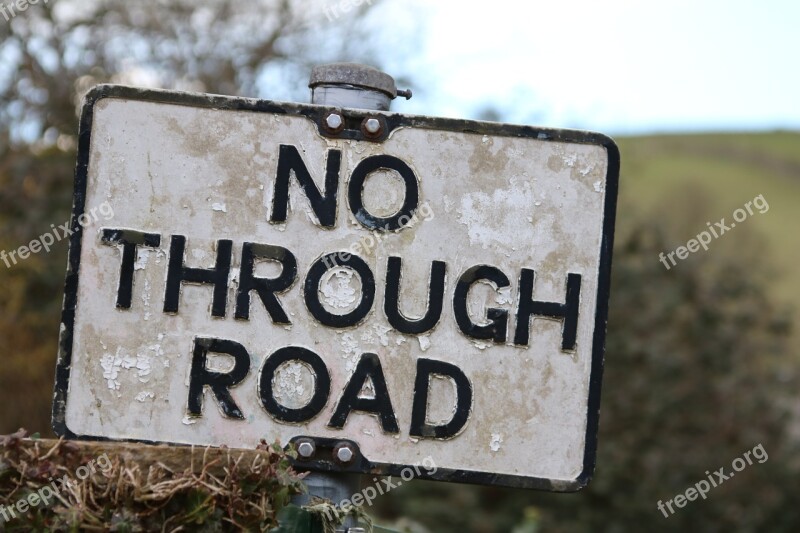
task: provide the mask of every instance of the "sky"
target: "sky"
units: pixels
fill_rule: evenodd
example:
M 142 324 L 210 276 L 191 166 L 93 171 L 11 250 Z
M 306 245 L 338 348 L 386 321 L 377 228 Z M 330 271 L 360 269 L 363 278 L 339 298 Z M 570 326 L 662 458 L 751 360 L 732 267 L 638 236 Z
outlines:
M 392 110 L 409 113 L 477 119 L 491 108 L 506 122 L 587 129 L 616 134 L 635 134 L 659 132 L 800 129 L 800 1 L 689 1 L 653 2 L 626 0 L 507 1 L 477 2 L 449 0 L 386 0 L 370 8 L 369 19 L 381 25 L 383 66 L 390 74 L 411 80 L 415 96 L 408 102 L 397 100 Z

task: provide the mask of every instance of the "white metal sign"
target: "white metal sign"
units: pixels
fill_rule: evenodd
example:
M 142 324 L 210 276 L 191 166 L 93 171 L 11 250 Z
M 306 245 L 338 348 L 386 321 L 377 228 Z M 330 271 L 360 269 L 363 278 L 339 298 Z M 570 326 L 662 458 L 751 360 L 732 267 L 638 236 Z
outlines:
M 253 448 L 262 438 L 286 443 L 309 439 L 318 453 L 305 462 L 310 468 L 390 474 L 430 456 L 438 466 L 434 479 L 572 491 L 586 484 L 593 471 L 619 158 L 614 142 L 598 134 L 348 110 L 339 132 L 325 127 L 326 107 L 101 86 L 90 92 L 84 109 L 54 411 L 54 428 L 66 436 Z M 108 202 L 114 214 L 102 227 L 81 228 L 80 215 Z M 344 441 L 357 451 L 350 461 L 333 461 L 329 451 Z M 370 116 L 380 123 L 378 134 L 358 128 Z

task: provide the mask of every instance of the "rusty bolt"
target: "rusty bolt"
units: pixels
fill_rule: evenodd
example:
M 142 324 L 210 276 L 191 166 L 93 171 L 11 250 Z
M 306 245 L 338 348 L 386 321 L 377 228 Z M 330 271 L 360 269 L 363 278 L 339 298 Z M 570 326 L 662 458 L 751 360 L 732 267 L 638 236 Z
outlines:
M 362 132 L 366 137 L 374 139 L 380 137 L 384 130 L 384 125 L 383 121 L 379 118 L 374 116 L 365 118 L 362 122 L 361 127 Z
M 332 111 L 325 115 L 323 122 L 324 128 L 330 133 L 335 134 L 341 132 L 344 128 L 344 119 L 342 115 L 336 111 Z
M 312 440 L 303 439 L 296 442 L 298 455 L 301 459 L 309 459 L 314 456 L 315 450 L 315 446 Z
M 348 443 L 340 443 L 335 446 L 334 451 L 334 456 L 335 460 L 341 464 L 346 464 L 350 463 L 353 459 L 355 454 L 350 444 Z
M 365 120 L 364 126 L 366 131 L 373 134 L 377 134 L 381 129 L 381 125 L 379 120 L 375 118 L 369 118 Z

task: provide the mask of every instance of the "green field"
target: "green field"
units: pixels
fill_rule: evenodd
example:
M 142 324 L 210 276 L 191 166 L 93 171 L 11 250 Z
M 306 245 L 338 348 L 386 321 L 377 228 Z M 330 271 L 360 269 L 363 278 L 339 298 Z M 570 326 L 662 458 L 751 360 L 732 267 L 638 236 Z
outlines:
M 667 209 L 676 218 L 685 217 L 695 220 L 689 213 L 698 195 L 705 197 L 706 220 L 713 223 L 724 217 L 730 223 L 733 211 L 759 195 L 763 195 L 770 209 L 762 215 L 758 212 L 722 236 L 720 240 L 732 240 L 739 231 L 753 232 L 763 243 L 769 264 L 775 269 L 770 283 L 775 301 L 795 305 L 800 293 L 800 276 L 795 274 L 800 260 L 800 132 L 775 132 L 773 133 L 668 135 L 621 138 L 616 139 L 622 155 L 619 220 L 624 224 L 625 206 L 636 205 L 645 212 Z M 705 228 L 702 223 L 685 226 L 686 241 Z M 800 349 L 800 315 L 795 314 L 794 345 Z M 723 243 L 712 242 L 706 253 L 714 253 L 714 247 Z

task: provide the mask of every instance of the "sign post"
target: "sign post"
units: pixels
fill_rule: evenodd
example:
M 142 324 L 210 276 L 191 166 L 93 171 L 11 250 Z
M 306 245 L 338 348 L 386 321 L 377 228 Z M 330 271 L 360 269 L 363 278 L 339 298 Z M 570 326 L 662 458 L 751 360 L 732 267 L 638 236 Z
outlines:
M 373 68 L 362 65 L 346 63 L 319 66 L 312 70 L 309 82 L 312 104 L 336 108 L 347 108 L 388 111 L 392 101 L 398 94 L 398 90 L 392 77 Z M 308 488 L 308 494 L 295 497 L 294 503 L 301 506 L 310 502 L 313 497 L 326 499 L 335 504 L 349 499 L 360 490 L 360 475 L 311 471 L 304 480 Z M 325 116 L 325 126 L 331 131 L 340 131 L 344 129 L 345 119 L 341 113 L 331 112 Z M 296 443 L 298 454 L 304 460 L 311 460 L 316 454 L 316 444 L 310 439 Z M 345 442 L 335 450 L 334 459 L 340 463 L 345 464 L 351 460 L 353 452 Z M 354 517 L 350 514 L 341 525 L 347 533 L 359 533 L 364 530 L 359 528 Z M 399 96 L 411 97 L 411 90 L 399 91 Z M 380 125 L 373 126 L 365 121 L 364 128 L 377 129 Z
M 253 448 L 263 438 L 297 446 L 297 467 L 334 475 L 311 479 L 320 495 L 335 501 L 356 491 L 358 475 L 396 476 L 558 491 L 575 491 L 588 484 L 594 468 L 620 154 L 612 140 L 596 133 L 389 113 L 388 104 L 399 92 L 386 74 L 352 65 L 321 66 L 312 73 L 312 105 L 103 85 L 91 90 L 83 109 L 53 419 L 56 432 L 67 437 Z M 80 219 L 106 203 L 114 216 L 100 227 L 83 228 Z

